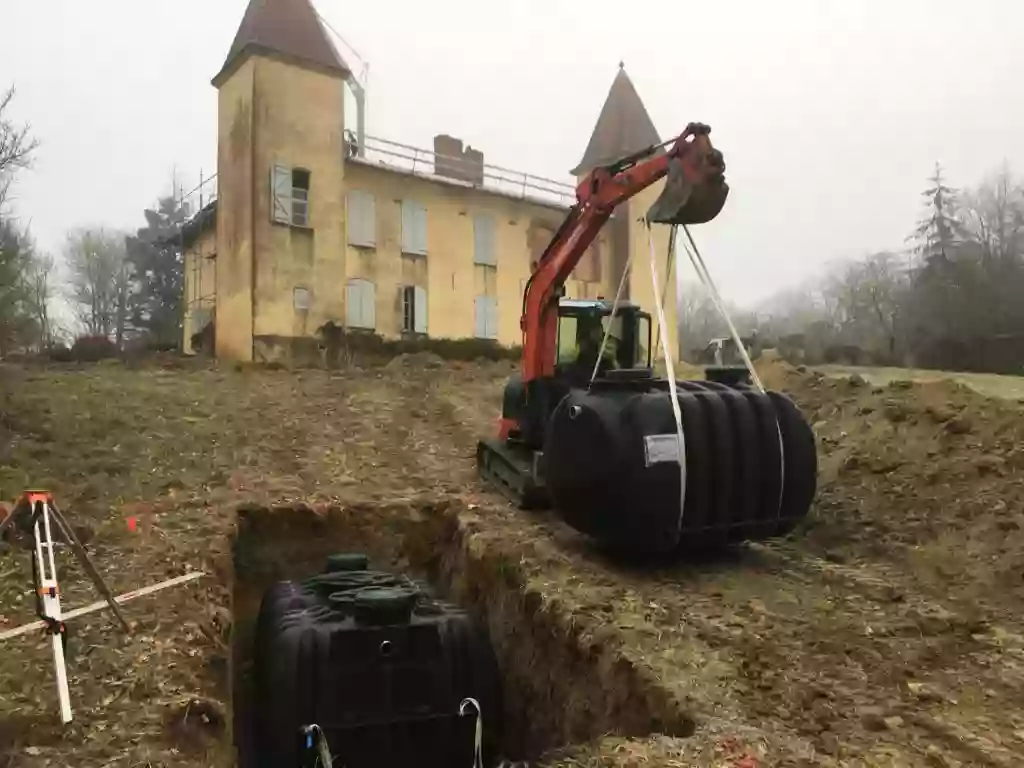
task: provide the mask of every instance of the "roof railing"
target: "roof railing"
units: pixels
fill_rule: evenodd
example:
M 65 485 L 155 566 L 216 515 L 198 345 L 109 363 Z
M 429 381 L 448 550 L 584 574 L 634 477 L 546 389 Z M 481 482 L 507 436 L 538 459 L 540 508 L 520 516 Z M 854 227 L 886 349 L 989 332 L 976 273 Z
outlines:
M 524 199 L 532 199 L 566 208 L 575 202 L 576 190 L 571 184 L 462 157 L 440 154 L 434 151 L 373 136 L 365 136 L 365 145 L 361 148 L 355 145 L 353 135 L 346 144 L 349 159 L 373 165 L 377 164 L 450 183 L 461 184 Z

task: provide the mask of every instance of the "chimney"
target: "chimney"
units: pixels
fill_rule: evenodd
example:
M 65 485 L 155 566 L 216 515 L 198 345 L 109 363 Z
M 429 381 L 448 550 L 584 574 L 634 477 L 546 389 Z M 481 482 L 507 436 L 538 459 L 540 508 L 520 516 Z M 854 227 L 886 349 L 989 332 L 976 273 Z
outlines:
M 482 187 L 484 179 L 483 167 L 484 163 L 484 157 L 482 152 L 469 146 L 463 149 L 463 143 L 460 139 L 444 134 L 439 134 L 434 137 L 435 166 L 434 171 L 436 175 L 468 182 Z

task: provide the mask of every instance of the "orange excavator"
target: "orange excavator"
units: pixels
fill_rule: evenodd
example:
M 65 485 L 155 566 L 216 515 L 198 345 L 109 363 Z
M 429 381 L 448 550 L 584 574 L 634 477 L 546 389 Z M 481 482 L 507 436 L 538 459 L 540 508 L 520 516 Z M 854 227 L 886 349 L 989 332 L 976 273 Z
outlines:
M 647 223 L 681 227 L 708 222 L 719 214 L 728 196 L 723 155 L 709 141 L 710 127 L 692 122 L 679 137 L 591 171 L 577 186 L 577 200 L 536 265 L 524 291 L 522 316 L 523 346 L 521 369 L 507 381 L 497 436 L 479 441 L 476 461 L 482 478 L 522 508 L 553 508 L 567 524 L 615 549 L 635 554 L 678 553 L 785 535 L 806 515 L 815 496 L 817 469 L 816 447 L 810 426 L 790 399 L 735 376 L 714 376 L 702 381 L 673 381 L 655 376 L 652 363 L 651 315 L 630 302 L 566 299 L 564 283 L 617 206 L 664 178 L 664 189 L 646 215 Z

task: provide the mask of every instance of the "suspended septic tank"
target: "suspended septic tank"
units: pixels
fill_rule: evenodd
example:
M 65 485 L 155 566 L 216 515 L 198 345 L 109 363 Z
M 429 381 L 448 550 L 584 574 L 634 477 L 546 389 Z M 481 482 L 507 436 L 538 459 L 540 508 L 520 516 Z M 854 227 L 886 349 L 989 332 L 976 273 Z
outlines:
M 789 533 L 806 516 L 815 495 L 817 472 L 816 445 L 811 427 L 789 397 L 773 391 L 760 392 L 727 371 L 719 377 L 730 381 L 678 381 L 678 400 L 682 430 L 680 435 L 667 382 L 636 388 L 604 388 L 599 379 L 590 390 L 572 389 L 556 407 L 547 426 L 544 455 L 544 473 L 553 508 L 574 528 L 623 551 L 653 553 L 704 549 L 747 540 L 763 540 Z

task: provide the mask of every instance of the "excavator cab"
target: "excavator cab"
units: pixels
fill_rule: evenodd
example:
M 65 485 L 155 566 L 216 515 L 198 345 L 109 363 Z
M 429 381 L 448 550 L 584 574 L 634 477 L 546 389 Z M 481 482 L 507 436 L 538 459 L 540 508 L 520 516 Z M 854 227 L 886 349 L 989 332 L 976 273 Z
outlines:
M 651 371 L 651 316 L 632 303 L 620 303 L 612 317 L 613 302 L 604 299 L 586 300 L 562 298 L 559 303 L 559 310 L 556 361 L 556 377 L 574 385 L 585 385 L 595 375 L 602 378 L 610 371 Z

